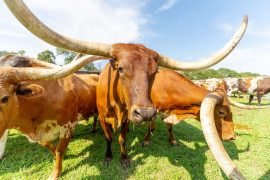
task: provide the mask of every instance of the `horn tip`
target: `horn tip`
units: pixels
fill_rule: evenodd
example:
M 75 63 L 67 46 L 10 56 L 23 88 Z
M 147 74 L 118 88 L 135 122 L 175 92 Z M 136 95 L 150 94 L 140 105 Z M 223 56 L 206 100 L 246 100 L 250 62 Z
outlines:
M 243 23 L 247 24 L 248 22 L 248 15 L 246 13 L 243 20 Z

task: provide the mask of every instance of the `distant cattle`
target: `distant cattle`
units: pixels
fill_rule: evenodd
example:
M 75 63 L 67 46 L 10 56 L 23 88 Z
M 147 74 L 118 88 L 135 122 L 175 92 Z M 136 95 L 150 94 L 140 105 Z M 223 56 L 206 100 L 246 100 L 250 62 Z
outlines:
M 26 135 L 31 142 L 38 142 L 44 147 L 49 149 L 56 159 L 56 164 L 52 173 L 49 179 L 55 179 L 59 177 L 62 171 L 62 161 L 69 142 L 72 136 L 74 128 L 79 120 L 87 118 L 97 112 L 96 99 L 96 88 L 98 79 L 98 75 L 86 75 L 74 74 L 58 80 L 53 80 L 59 78 L 58 73 L 63 73 L 66 75 L 75 71 L 73 65 L 80 64 L 85 60 L 89 59 L 89 57 L 85 57 L 63 68 L 49 69 L 38 69 L 35 65 L 35 68 L 16 68 L 8 66 L 4 67 L 0 67 L 0 71 L 2 75 L 0 79 L 1 111 L 0 116 L 0 138 L 4 133 L 6 129 L 15 129 Z M 21 67 L 19 64 L 27 65 L 34 64 L 34 60 L 27 58 L 10 55 L 1 58 L 0 62 L 8 63 L 10 59 L 11 65 L 16 64 L 17 67 Z M 56 147 L 51 141 L 59 137 L 58 145 Z M 51 80 L 53 81 L 32 81 L 32 79 L 37 80 L 42 79 Z M 83 64 L 75 68 L 76 70 L 89 63 L 83 63 Z M 19 63 L 23 61 L 29 63 Z M 5 136 L 8 136 L 6 131 Z M 97 58 L 101 59 L 102 57 Z
M 270 92 L 270 77 L 266 76 L 262 76 L 260 77 L 255 77 L 239 78 L 235 78 L 215 79 L 216 78 L 211 79 L 194 81 L 194 83 L 209 90 L 211 90 L 217 87 L 223 87 L 227 92 L 227 93 L 229 97 L 232 93 L 237 91 L 250 94 L 249 103 L 247 104 L 251 105 L 250 104 L 253 99 L 254 95 L 256 95 L 258 99 L 258 105 L 260 106 L 262 96 Z

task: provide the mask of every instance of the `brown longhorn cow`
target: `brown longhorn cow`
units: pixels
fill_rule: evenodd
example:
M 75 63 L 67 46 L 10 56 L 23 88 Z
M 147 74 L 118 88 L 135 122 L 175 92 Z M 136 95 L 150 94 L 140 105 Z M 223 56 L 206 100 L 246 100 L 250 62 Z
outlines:
M 126 155 L 125 148 L 125 142 L 127 126 L 130 121 L 141 124 L 153 121 L 156 116 L 156 110 L 150 98 L 151 85 L 153 81 L 159 65 L 160 66 L 181 71 L 194 71 L 204 69 L 210 67 L 224 59 L 236 46 L 242 37 L 247 26 L 247 16 L 245 16 L 242 24 L 229 42 L 220 50 L 211 57 L 195 62 L 183 62 L 172 59 L 158 53 L 139 44 L 111 44 L 97 43 L 77 40 L 67 37 L 55 32 L 46 26 L 33 15 L 22 0 L 4 0 L 6 4 L 17 19 L 30 31 L 38 37 L 54 46 L 76 52 L 101 56 L 111 58 L 111 63 L 107 65 L 101 73 L 97 91 L 97 102 L 101 124 L 104 129 L 107 141 L 107 150 L 105 162 L 109 162 L 112 157 L 110 147 L 112 140 L 112 134 L 110 130 L 109 124 L 112 124 L 114 129 L 122 123 L 122 128 L 119 140 L 121 147 L 123 168 L 128 167 L 130 163 Z
M 34 68 L 15 68 L 8 66 L 4 67 L 0 67 L 1 78 L 0 79 L 0 106 L 1 110 L 0 117 L 0 138 L 7 129 L 14 129 L 18 130 L 28 137 L 31 142 L 38 142 L 44 147 L 49 149 L 56 159 L 56 164 L 52 173 L 49 179 L 55 179 L 59 177 L 62 171 L 62 161 L 69 142 L 72 136 L 74 128 L 79 120 L 87 118 L 97 112 L 96 101 L 96 88 L 98 79 L 98 75 L 83 75 L 77 74 L 71 75 L 59 80 L 54 79 L 61 78 L 64 71 L 64 76 L 77 70 L 86 65 L 85 63 L 80 63 L 89 61 L 89 57 L 84 57 L 71 64 L 63 68 L 51 69 L 37 69 L 35 64 Z M 17 63 L 17 67 L 26 65 L 18 63 L 22 57 L 17 61 L 15 56 L 10 56 L 12 65 L 12 60 Z M 67 73 L 66 69 L 79 62 L 79 66 L 72 68 Z M 59 141 L 56 147 L 51 141 L 59 137 Z M 33 64 L 34 60 L 26 58 L 24 59 L 31 62 L 28 65 Z M 51 81 L 31 81 L 34 80 L 45 80 L 53 80 Z M 101 57 L 94 57 L 94 59 L 101 59 Z M 46 66 L 43 67 L 51 68 Z
M 172 131 L 172 125 L 178 123 L 187 118 L 194 118 L 200 121 L 200 114 L 201 104 L 205 97 L 213 92 L 220 94 L 223 98 L 222 103 L 216 106 L 214 110 L 214 118 L 216 127 L 219 137 L 223 140 L 228 141 L 235 140 L 235 136 L 232 118 L 232 114 L 230 109 L 230 105 L 225 89 L 217 88 L 213 91 L 209 91 L 205 89 L 198 86 L 188 79 L 182 75 L 174 71 L 162 69 L 160 69 L 157 74 L 154 82 L 152 88 L 151 94 L 151 98 L 154 104 L 158 110 L 158 114 L 163 118 L 163 122 L 167 123 L 167 127 L 169 134 L 169 139 L 170 143 L 174 146 L 178 145 L 173 136 Z M 155 121 L 149 127 L 148 133 L 145 138 L 143 142 L 143 146 L 148 146 L 150 138 L 151 133 L 155 128 Z
M 22 56 L 18 56 L 13 54 L 7 54 L 7 55 L 0 57 L 0 66 L 5 66 L 20 67 L 24 67 L 43 68 L 59 68 L 59 66 L 53 64 L 40 61 Z M 6 131 L 0 139 L 0 159 L 2 159 L 4 155 L 4 151 L 6 146 L 7 137 L 8 139 L 9 130 L 6 130 Z M 98 80 L 98 72 L 93 72 L 77 71 L 76 74 L 96 74 L 96 76 L 92 75 L 94 76 L 88 77 L 95 81 L 97 82 Z M 98 115 L 97 112 L 97 108 L 96 111 L 94 115 L 94 121 L 96 124 Z M 92 132 L 92 133 L 96 131 L 95 125 L 95 123 L 90 132 Z M 81 56 L 77 56 L 73 59 L 77 59 Z

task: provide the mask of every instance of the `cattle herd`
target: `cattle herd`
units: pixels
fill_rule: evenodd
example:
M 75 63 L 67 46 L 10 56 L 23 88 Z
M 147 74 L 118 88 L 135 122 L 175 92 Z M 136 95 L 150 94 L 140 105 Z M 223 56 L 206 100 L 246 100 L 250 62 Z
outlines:
M 209 147 L 218 163 L 228 177 L 232 179 L 245 179 L 241 173 L 235 166 L 218 138 L 227 141 L 235 140 L 235 136 L 232 113 L 230 108 L 230 104 L 245 108 L 265 108 L 242 105 L 229 99 L 231 92 L 236 91 L 246 92 L 257 95 L 259 104 L 262 95 L 270 91 L 270 80 L 263 77 L 237 79 L 233 78 L 200 82 L 193 82 L 173 70 L 184 71 L 195 71 L 205 69 L 216 64 L 225 58 L 236 46 L 243 36 L 246 29 L 248 20 L 247 15 L 235 34 L 227 44 L 211 57 L 195 62 L 182 62 L 162 55 L 140 44 L 107 44 L 82 41 L 70 38 L 53 31 L 41 22 L 27 7 L 22 0 L 4 0 L 6 4 L 15 17 L 30 31 L 39 38 L 56 47 L 90 55 L 79 58 L 63 67 L 25 57 L 13 55 L 8 55 L 0 57 L 0 110 L 0 159 L 3 155 L 9 129 L 15 129 L 21 132 L 32 142 L 37 142 L 50 151 L 57 160 L 49 179 L 58 179 L 62 171 L 62 162 L 74 130 L 79 120 L 87 119 L 91 116 L 95 116 L 93 131 L 95 130 L 97 113 L 106 137 L 107 149 L 105 155 L 104 163 L 108 164 L 112 159 L 111 145 L 113 138 L 112 130 L 116 131 L 117 127 L 121 127 L 121 132 L 119 138 L 119 143 L 121 147 L 121 162 L 124 170 L 131 165 L 125 149 L 126 137 L 130 121 L 138 126 L 147 125 L 149 129 L 143 141 L 143 146 L 150 146 L 150 134 L 155 128 L 155 120 L 158 114 L 167 125 L 170 143 L 174 146 L 178 145 L 172 133 L 172 126 L 187 118 L 194 118 L 201 122 L 204 135 Z M 73 73 L 89 63 L 101 59 L 110 59 L 110 61 L 99 74 L 91 74 Z M 57 146 L 52 143 L 56 138 L 60 138 Z M 159 65 L 168 69 L 158 69 Z

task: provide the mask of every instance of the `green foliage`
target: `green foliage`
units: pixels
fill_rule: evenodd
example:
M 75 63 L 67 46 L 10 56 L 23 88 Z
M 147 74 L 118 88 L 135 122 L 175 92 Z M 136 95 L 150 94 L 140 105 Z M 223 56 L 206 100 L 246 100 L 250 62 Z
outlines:
M 65 64 L 69 64 L 76 56 L 76 53 L 65 50 L 58 48 L 56 48 L 56 53 L 57 57 L 59 55 L 64 57 Z
M 77 53 L 72 52 L 58 48 L 56 48 L 56 52 L 57 56 L 59 55 L 64 57 L 65 64 L 68 64 L 76 57 Z M 98 71 L 99 69 L 95 67 L 93 63 L 89 63 L 89 64 L 82 68 L 81 70 L 86 71 Z
M 55 60 L 56 58 L 53 52 L 48 50 L 46 50 L 38 54 L 37 59 L 43 61 L 54 64 L 56 64 Z
M 0 51 L 0 55 L 13 54 L 23 56 L 25 55 L 25 51 L 24 50 L 20 50 L 17 52 L 16 52 L 10 51 L 12 52 L 7 51 L 3 50 L 5 51 Z
M 247 72 L 237 73 L 236 71 L 225 68 L 221 68 L 217 70 L 212 69 L 208 69 L 200 71 L 192 72 L 183 72 L 183 75 L 187 77 L 188 79 L 195 80 L 199 80 L 213 78 L 219 78 L 217 79 L 232 77 L 249 77 L 260 76 L 260 74 L 259 73 L 255 73 Z

